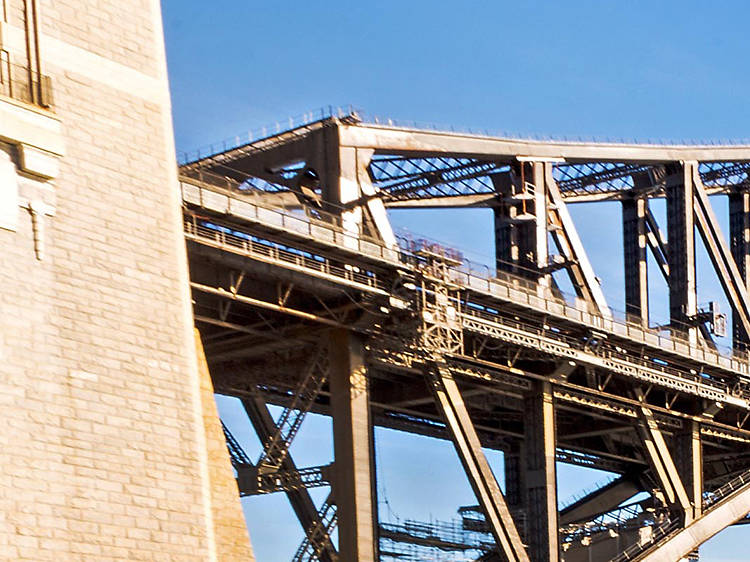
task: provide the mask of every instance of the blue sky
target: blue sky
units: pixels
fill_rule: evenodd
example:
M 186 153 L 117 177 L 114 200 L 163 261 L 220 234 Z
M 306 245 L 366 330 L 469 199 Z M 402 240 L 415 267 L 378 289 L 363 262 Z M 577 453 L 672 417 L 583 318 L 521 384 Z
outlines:
M 352 104 L 373 115 L 525 135 L 722 141 L 750 138 L 750 74 L 748 70 L 750 3 L 734 1 L 721 2 L 721 9 L 696 1 L 458 2 L 386 0 L 375 2 L 283 2 L 162 0 L 177 146 L 186 151 L 323 106 Z M 451 518 L 457 506 L 474 502 L 449 444 L 382 430 L 376 433 L 381 494 L 387 496 L 393 511 L 403 518 Z M 620 255 L 620 221 L 618 205 L 574 207 L 573 215 L 613 307 L 623 309 L 621 261 L 611 259 L 613 250 Z M 393 223 L 461 247 L 487 259 L 493 254 L 491 221 L 487 211 L 392 213 Z M 254 546 L 260 562 L 289 559 L 302 535 L 283 496 L 245 499 Z M 293 451 L 300 466 L 320 464 L 330 459 L 330 431 L 327 419 L 311 416 Z M 701 550 L 707 562 L 747 560 L 740 541 L 749 539 L 746 529 L 728 529 Z M 561 498 L 603 477 L 560 466 Z M 254 456 L 259 448 L 232 400 L 220 400 L 220 406 Z M 699 275 L 699 302 L 719 298 L 718 284 L 705 272 Z M 498 477 L 502 478 L 501 455 L 490 456 Z M 719 217 L 727 214 L 724 201 L 713 201 Z

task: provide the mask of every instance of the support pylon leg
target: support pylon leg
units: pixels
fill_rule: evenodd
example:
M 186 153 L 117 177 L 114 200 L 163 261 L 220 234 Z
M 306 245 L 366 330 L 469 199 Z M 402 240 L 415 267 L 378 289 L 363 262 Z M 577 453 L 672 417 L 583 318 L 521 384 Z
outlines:
M 555 424 L 552 392 L 550 382 L 539 382 L 525 401 L 526 468 L 527 504 L 527 540 L 530 558 L 536 562 L 557 562 L 559 558 L 555 442 Z
M 686 420 L 684 430 L 676 434 L 676 465 L 692 507 L 692 519 L 700 517 L 702 510 L 703 488 L 703 461 L 700 427 L 697 421 Z
M 374 562 L 377 558 L 376 529 L 377 518 L 375 506 L 372 428 L 370 417 L 368 383 L 364 362 L 364 349 L 361 340 L 355 335 L 345 330 L 333 330 L 330 339 L 330 385 L 333 422 L 335 462 L 333 491 L 338 510 L 339 531 L 339 556 L 342 561 Z

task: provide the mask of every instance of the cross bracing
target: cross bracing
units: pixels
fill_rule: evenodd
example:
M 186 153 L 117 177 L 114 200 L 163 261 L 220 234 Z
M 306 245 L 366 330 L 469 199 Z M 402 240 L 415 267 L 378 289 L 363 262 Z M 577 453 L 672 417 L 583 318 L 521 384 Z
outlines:
M 388 197 L 397 200 L 402 200 L 488 193 L 493 193 L 491 175 L 508 169 L 507 165 L 467 158 L 408 158 L 392 156 L 390 157 L 374 158 L 369 167 L 369 172 L 373 182 L 380 190 L 386 192 Z
M 181 179 L 194 305 L 216 391 L 242 399 L 276 462 L 265 462 L 269 491 L 283 490 L 293 504 L 307 537 L 299 552 L 308 558 L 377 560 L 379 526 L 372 493 L 377 471 L 372 449 L 372 426 L 377 425 L 451 441 L 474 493 L 494 549 L 513 560 L 611 559 L 639 542 L 638 556 L 654 558 L 665 552 L 693 553 L 706 538 L 747 515 L 744 473 L 750 464 L 750 368 L 747 351 L 750 316 L 747 275 L 750 262 L 750 194 L 746 190 L 750 148 L 739 146 L 671 146 L 527 141 L 393 127 L 348 117 L 327 119 L 244 148 L 236 148 L 184 167 Z M 409 240 L 393 235 L 386 208 L 414 206 L 487 206 L 493 210 L 497 259 L 479 268 L 465 260 L 462 252 L 424 239 Z M 621 255 L 626 288 L 625 304 L 607 299 L 567 206 L 573 202 L 622 201 L 623 237 L 613 241 L 611 256 Z M 288 443 L 307 411 L 332 416 L 335 455 L 331 466 L 297 469 L 288 453 Z M 619 476 L 559 511 L 556 497 L 555 461 L 603 469 Z M 709 271 L 721 284 L 731 318 L 714 306 L 698 307 L 695 249 L 696 230 L 711 260 Z M 669 292 L 670 321 L 657 324 L 649 310 L 649 251 Z M 309 360 L 322 347 L 330 353 L 328 377 L 315 379 L 314 392 L 305 392 Z M 504 451 L 506 482 L 502 491 L 485 461 L 482 447 Z M 730 231 L 724 234 L 708 195 L 729 197 Z M 332 496 L 320 508 L 305 495 L 308 486 L 331 485 Z M 286 407 L 280 428 L 262 416 L 266 403 Z M 666 199 L 666 222 L 661 225 L 648 206 L 654 198 Z M 716 503 L 703 501 L 714 496 L 728 484 L 733 490 Z M 629 511 L 621 507 L 637 494 L 645 498 Z M 565 275 L 575 294 L 565 294 L 558 284 Z M 328 529 L 336 521 L 337 540 Z

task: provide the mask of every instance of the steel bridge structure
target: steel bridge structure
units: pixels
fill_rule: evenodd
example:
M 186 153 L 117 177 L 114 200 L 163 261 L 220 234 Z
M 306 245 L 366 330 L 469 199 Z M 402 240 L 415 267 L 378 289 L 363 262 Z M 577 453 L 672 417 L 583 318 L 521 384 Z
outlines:
M 476 559 L 543 562 L 564 560 L 669 561 L 697 558 L 699 546 L 724 528 L 744 521 L 750 509 L 750 296 L 750 146 L 676 146 L 519 140 L 371 123 L 350 112 L 327 116 L 181 165 L 180 177 L 195 316 L 216 393 L 239 398 L 265 450 L 253 460 L 225 429 L 241 495 L 285 493 L 306 535 L 293 560 L 349 561 L 415 560 L 384 546 L 385 541 L 442 547 L 449 551 L 476 552 Z M 485 533 L 468 543 L 413 524 L 396 527 L 378 523 L 372 427 L 386 427 L 451 441 L 476 498 L 475 518 L 464 519 L 467 530 Z M 399 237 L 390 226 L 388 208 L 486 207 L 494 214 L 496 263 L 480 266 L 466 260 L 460 251 L 423 239 Z M 626 303 L 608 303 L 568 208 L 578 202 L 620 201 L 622 212 L 622 246 L 612 247 L 612 255 L 622 256 Z M 323 467 L 297 467 L 288 449 L 310 411 L 332 417 L 334 461 Z M 615 475 L 611 481 L 558 510 L 556 462 L 599 468 Z M 696 231 L 731 308 L 729 321 L 714 308 L 699 309 L 697 296 Z M 656 326 L 649 310 L 649 272 L 663 278 L 668 289 L 670 322 Z M 505 467 L 504 494 L 481 448 L 503 450 Z M 729 231 L 725 236 L 712 207 L 713 196 L 728 197 Z M 649 205 L 658 198 L 666 201 L 666 224 L 660 224 Z M 317 506 L 307 491 L 313 487 L 331 487 L 327 500 Z M 715 341 L 726 333 L 733 343 L 727 350 Z M 272 418 L 268 405 L 282 406 L 280 418 Z M 575 289 L 572 298 L 561 289 L 563 282 Z

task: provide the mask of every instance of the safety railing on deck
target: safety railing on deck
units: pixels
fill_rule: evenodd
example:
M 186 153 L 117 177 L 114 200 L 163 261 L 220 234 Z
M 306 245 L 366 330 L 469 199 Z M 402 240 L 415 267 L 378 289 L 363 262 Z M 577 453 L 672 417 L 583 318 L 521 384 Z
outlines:
M 343 107 L 327 106 L 317 110 L 313 110 L 261 127 L 244 132 L 240 134 L 217 141 L 189 151 L 178 151 L 178 163 L 182 165 L 231 150 L 277 135 L 327 119 L 334 117 L 343 118 L 357 114 L 352 106 Z
M 573 542 L 589 536 L 608 531 L 614 531 L 618 532 L 644 526 L 645 523 L 654 523 L 654 515 L 652 511 L 644 510 L 643 502 L 638 501 L 622 506 L 601 514 L 590 520 L 566 525 L 560 528 L 561 542 Z
M 267 261 L 284 263 L 328 276 L 363 285 L 376 289 L 384 289 L 383 284 L 379 282 L 375 273 L 350 266 L 346 264 L 336 264 L 321 256 L 288 248 L 262 240 L 213 222 L 208 222 L 194 215 L 185 218 L 184 225 L 184 233 L 190 237 L 199 238 L 223 247 L 235 248 L 245 255 L 263 258 Z
M 310 238 L 316 241 L 325 243 L 396 264 L 400 263 L 398 251 L 384 245 L 379 241 L 362 234 L 349 232 L 343 228 L 340 216 L 317 209 L 313 210 L 309 209 L 291 211 L 263 204 L 259 199 L 257 190 L 237 191 L 236 186 L 229 189 L 211 184 L 212 188 L 208 191 L 190 181 L 182 181 L 183 201 L 214 211 L 225 214 L 232 214 L 241 218 L 256 221 L 280 230 Z M 225 185 L 234 186 L 230 179 Z M 220 178 L 214 180 L 220 182 Z
M 674 520 L 667 518 L 661 523 L 652 527 L 652 531 L 649 537 L 635 543 L 610 560 L 610 562 L 627 562 L 635 559 L 644 552 L 679 528 L 680 524 L 678 520 Z
M 730 480 L 715 490 L 704 494 L 703 503 L 704 510 L 716 504 L 726 497 L 740 488 L 749 484 L 750 484 L 750 469 L 749 469 Z
M 579 300 L 570 303 L 554 295 L 551 290 L 542 288 L 533 280 L 500 270 L 493 272 L 486 266 L 480 266 L 465 260 L 459 265 L 449 267 L 449 280 L 459 286 L 531 308 L 552 316 L 559 317 L 662 350 L 703 362 L 743 375 L 750 374 L 746 351 L 729 350 L 728 356 L 710 348 L 695 346 L 675 332 L 667 334 L 613 316 L 607 317 L 591 311 L 588 303 Z M 313 240 L 393 263 L 399 262 L 413 265 L 423 262 L 423 258 L 411 252 L 408 240 L 402 238 L 399 252 L 377 240 L 347 232 L 342 227 L 339 215 L 316 210 L 311 211 L 315 216 L 266 205 L 260 199 L 258 191 L 239 189 L 237 181 L 210 174 L 210 181 L 183 176 L 183 201 L 221 213 L 231 214 L 304 236 Z M 693 377 L 704 379 L 706 375 L 696 372 Z
M 5 56 L 0 55 L 0 95 L 8 97 L 25 103 L 47 108 L 52 107 L 52 96 L 51 81 L 49 77 L 29 68 L 30 67 L 11 63 Z

